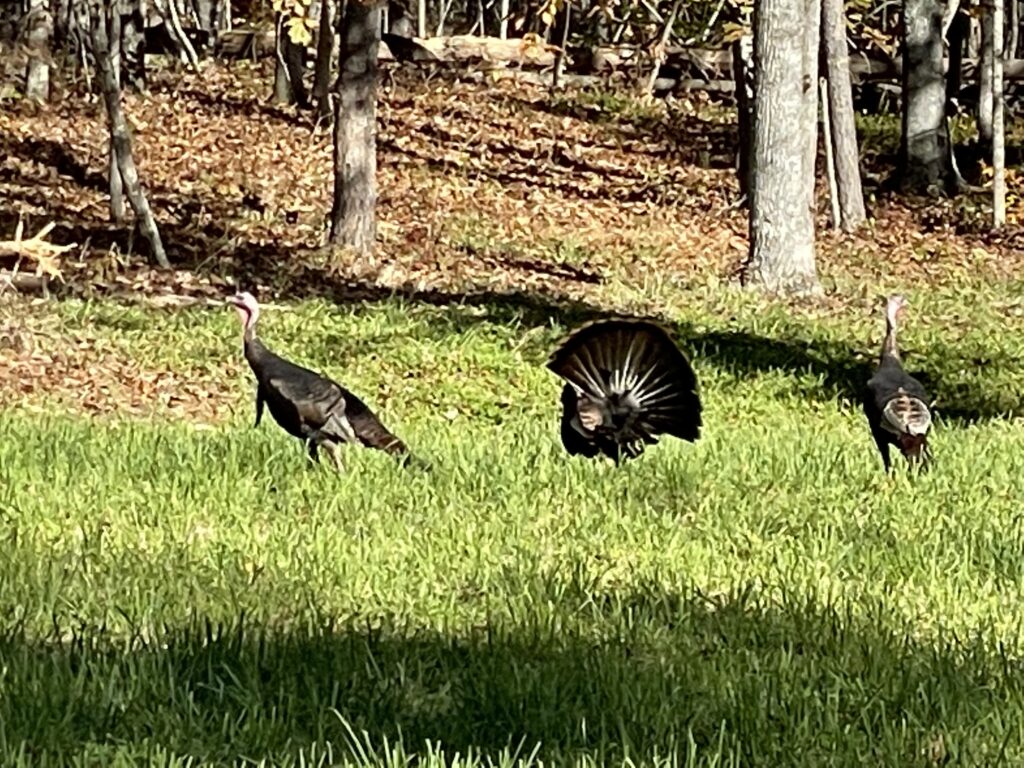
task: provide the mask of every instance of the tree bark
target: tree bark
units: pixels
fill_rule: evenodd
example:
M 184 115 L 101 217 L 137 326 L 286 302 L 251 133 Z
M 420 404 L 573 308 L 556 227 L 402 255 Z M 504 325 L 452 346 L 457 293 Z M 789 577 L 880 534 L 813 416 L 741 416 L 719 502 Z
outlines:
M 334 171 L 335 179 L 331 220 L 330 242 L 335 245 L 352 247 L 360 255 L 372 255 L 376 234 L 375 212 L 376 198 L 376 110 L 377 58 L 380 36 L 379 9 L 373 1 L 348 0 L 345 10 L 334 122 Z
M 804 194 L 813 216 L 816 208 L 816 199 L 815 190 L 818 141 L 818 72 L 820 45 L 821 0 L 803 0 L 804 27 L 803 32 L 802 65 L 802 92 L 801 125 L 804 135 L 804 155 L 802 167 L 802 178 L 807 186 Z
M 330 82 L 334 45 L 334 29 L 331 4 L 330 0 L 320 0 L 320 12 L 314 80 L 313 93 L 319 115 L 323 120 L 331 116 L 330 103 Z
M 122 82 L 126 82 L 132 89 L 144 93 L 147 89 L 147 79 L 145 65 L 145 21 L 143 13 L 141 0 L 132 0 L 129 13 L 122 16 L 121 68 Z
M 826 73 L 828 101 L 827 108 L 830 120 L 830 136 L 832 149 L 840 212 L 839 226 L 846 231 L 853 231 L 866 220 L 859 164 L 859 157 L 850 74 L 843 0 L 822 0 L 822 36 Z
M 754 19 L 756 98 L 754 112 L 750 215 L 750 253 L 744 272 L 744 282 L 773 293 L 816 294 L 821 292 L 816 270 L 811 192 L 813 180 L 807 179 L 809 130 L 806 124 L 806 88 L 816 89 L 816 81 L 807 79 L 806 60 L 811 44 L 807 39 L 808 27 L 818 28 L 817 19 L 807 19 L 807 0 L 763 0 L 756 7 Z
M 992 64 L 992 104 L 993 120 L 992 143 L 993 193 L 993 228 L 1002 227 L 1006 221 L 1006 196 L 1003 73 L 1004 45 L 1004 0 L 994 0 L 991 8 L 993 49 Z
M 132 142 L 122 106 L 119 75 L 115 62 L 115 52 L 120 48 L 120 16 L 115 9 L 101 7 L 92 21 L 91 38 L 97 73 L 97 79 L 102 91 L 107 114 L 110 134 L 110 145 L 125 192 L 138 220 L 140 229 L 150 245 L 153 257 L 161 268 L 170 268 L 155 219 L 141 184 L 132 154 Z M 109 14 L 110 32 L 107 26 L 108 22 Z
M 26 21 L 27 33 L 25 37 L 28 60 L 26 71 L 25 96 L 30 99 L 45 101 L 49 100 L 50 80 L 51 43 L 53 35 L 53 18 L 45 0 L 30 0 Z
M 899 170 L 900 183 L 904 190 L 923 193 L 933 193 L 943 190 L 952 193 L 957 191 L 957 177 L 952 164 L 952 152 L 945 111 L 945 80 L 943 68 L 942 3 L 938 0 L 903 0 L 903 23 L 904 35 L 902 93 L 903 112 Z
M 988 10 L 981 18 L 981 38 L 979 70 L 979 89 L 977 123 L 980 147 L 986 154 L 991 151 L 993 135 L 993 85 L 992 81 L 994 52 L 993 29 L 993 14 Z
M 277 26 L 274 88 L 272 102 L 282 104 L 295 104 L 302 109 L 308 107 L 309 101 L 303 78 L 304 74 L 305 47 L 292 41 L 285 23 L 286 17 L 282 14 L 278 16 Z
M 735 85 L 734 91 L 737 105 L 738 137 L 737 160 L 737 170 L 740 194 L 749 208 L 751 183 L 750 178 L 752 143 L 752 129 L 755 94 L 754 82 L 755 72 L 753 57 L 753 35 L 744 34 L 732 44 Z
M 426 0 L 417 0 L 417 36 L 421 39 L 426 38 L 427 34 L 427 4 Z

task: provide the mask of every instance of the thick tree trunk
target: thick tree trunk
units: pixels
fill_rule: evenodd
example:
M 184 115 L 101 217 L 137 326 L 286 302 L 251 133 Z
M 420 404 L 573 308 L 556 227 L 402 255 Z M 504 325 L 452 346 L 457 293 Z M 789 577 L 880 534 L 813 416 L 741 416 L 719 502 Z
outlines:
M 840 214 L 839 224 L 845 231 L 852 231 L 862 224 L 866 218 L 860 174 L 858 149 L 844 14 L 842 0 L 822 0 L 822 38 L 828 88 L 828 110 L 831 135 L 824 138 L 827 142 L 830 138 L 833 152 L 834 170 L 837 183 Z
M 904 0 L 903 10 L 904 32 L 902 93 L 903 111 L 899 174 L 902 188 L 909 191 L 931 193 L 943 190 L 956 192 L 957 177 L 952 166 L 952 152 L 945 111 L 945 80 L 943 68 L 942 3 L 938 0 Z
M 319 116 L 323 119 L 329 118 L 331 114 L 330 103 L 330 81 L 335 39 L 331 4 L 331 0 L 320 0 L 320 13 L 314 78 L 313 95 L 316 103 Z
M 994 0 L 991 10 L 992 20 L 993 55 L 992 60 L 992 103 L 993 121 L 992 144 L 993 192 L 993 228 L 1002 227 L 1006 221 L 1006 195 L 1003 74 L 1004 44 L 1004 0 Z
M 753 57 L 753 35 L 744 33 L 732 45 L 737 112 L 738 130 L 737 170 L 740 194 L 749 208 L 750 198 L 750 177 L 752 142 L 752 128 L 755 99 L 754 81 L 755 73 Z
M 105 14 L 108 9 L 101 9 L 92 22 L 91 38 L 97 73 L 97 78 L 102 91 L 107 114 L 110 134 L 110 145 L 125 192 L 138 220 L 140 229 L 149 244 L 155 261 L 161 268 L 170 268 L 155 219 L 141 184 L 132 154 L 132 142 L 122 107 L 118 69 L 115 64 L 115 57 L 120 45 L 120 19 L 116 11 L 111 17 L 109 34 Z
M 816 270 L 811 192 L 813 184 L 807 178 L 809 128 L 803 123 L 806 107 L 805 88 L 816 89 L 815 80 L 808 81 L 805 63 L 810 44 L 806 38 L 808 25 L 817 29 L 817 20 L 807 19 L 807 0 L 763 0 L 756 7 L 754 19 L 756 96 L 754 114 L 750 218 L 750 255 L 744 271 L 745 282 L 773 293 L 805 294 L 821 292 Z
M 364 256 L 372 253 L 376 236 L 375 212 L 376 198 L 376 111 L 377 55 L 380 37 L 379 10 L 372 1 L 348 0 L 345 11 L 341 47 L 340 75 L 337 81 L 337 96 L 335 104 L 334 149 L 334 167 L 335 179 L 330 238 L 332 244 L 351 247 Z
M 991 150 L 993 135 L 993 110 L 992 67 L 994 47 L 992 23 L 994 18 L 991 12 L 985 12 L 981 19 L 981 38 L 979 70 L 979 93 L 977 121 L 980 147 L 986 154 Z
M 25 22 L 27 31 L 25 36 L 28 59 L 26 74 L 25 94 L 27 98 L 42 101 L 49 100 L 50 82 L 51 43 L 53 35 L 53 18 L 45 0 L 30 0 L 28 13 Z

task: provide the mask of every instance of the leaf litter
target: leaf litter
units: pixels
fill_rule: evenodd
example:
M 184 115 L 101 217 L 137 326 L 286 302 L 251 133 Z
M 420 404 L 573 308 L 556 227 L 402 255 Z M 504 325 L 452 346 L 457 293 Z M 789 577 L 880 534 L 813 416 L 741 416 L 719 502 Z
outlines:
M 17 104 L 0 115 L 0 237 L 23 218 L 30 232 L 53 220 L 52 242 L 81 244 L 62 261 L 66 292 L 84 297 L 112 295 L 172 304 L 182 298 L 215 299 L 239 286 L 284 299 L 426 293 L 455 300 L 475 292 L 518 292 L 620 306 L 619 288 L 667 279 L 677 286 L 720 284 L 734 278 L 747 251 L 746 213 L 739 204 L 734 168 L 735 126 L 729 113 L 698 94 L 668 103 L 619 99 L 619 108 L 607 108 L 594 92 L 552 94 L 546 89 L 509 81 L 476 83 L 397 72 L 383 74 L 378 116 L 378 249 L 371 261 L 323 249 L 332 184 L 331 133 L 308 113 L 267 103 L 271 73 L 265 62 L 205 63 L 203 74 L 156 72 L 149 96 L 125 94 L 138 164 L 175 270 L 163 273 L 149 266 L 140 237 L 110 224 L 107 207 L 106 126 L 98 100 L 75 92 L 44 108 Z M 46 308 L 21 311 L 28 300 L 7 295 L 0 306 L 0 406 L 58 396 L 75 409 L 140 414 L 156 411 L 213 419 L 224 415 L 223 372 L 138 366 L 127 350 L 103 350 L 79 330 L 46 329 Z M 1005 281 L 1023 274 L 1020 178 L 1010 175 L 1010 226 L 995 237 L 984 226 L 984 207 L 962 200 L 910 202 L 881 194 L 870 207 L 873 223 L 855 236 L 830 230 L 824 183 L 819 181 L 818 265 L 825 278 L 851 285 L 893 281 L 939 283 L 970 273 Z M 840 293 L 826 298 L 821 310 L 844 303 Z

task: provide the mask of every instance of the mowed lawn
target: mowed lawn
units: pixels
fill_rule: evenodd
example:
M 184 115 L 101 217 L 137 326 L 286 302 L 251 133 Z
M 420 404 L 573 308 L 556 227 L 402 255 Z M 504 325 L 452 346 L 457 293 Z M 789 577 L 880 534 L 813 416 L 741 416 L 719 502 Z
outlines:
M 396 301 L 338 306 L 317 300 L 266 307 L 260 329 L 271 348 L 332 375 L 364 397 L 434 470 L 402 470 L 383 454 L 348 450 L 344 476 L 307 464 L 301 445 L 269 421 L 253 430 L 253 382 L 241 359 L 237 321 L 228 309 L 148 309 L 71 301 L 17 308 L 8 315 L 47 354 L 80 346 L 124 362 L 122 378 L 175 369 L 207 390 L 204 408 L 89 416 L 86 399 L 118 396 L 124 380 L 85 392 L 53 380 L 50 389 L 6 383 L 0 425 L 0 762 L 4 765 L 668 765 L 713 766 L 1010 765 L 1024 762 L 1024 678 L 1021 618 L 1024 601 L 1024 430 L 1014 416 L 1024 394 L 1024 293 L 1015 284 L 913 291 L 903 339 L 909 370 L 923 373 L 940 402 L 931 473 L 885 477 L 854 395 L 873 365 L 882 331 L 879 296 L 800 309 L 729 291 L 681 293 L 665 315 L 698 370 L 705 407 L 705 434 L 694 446 L 667 439 L 622 468 L 567 457 L 557 438 L 558 381 L 542 366 L 551 345 L 587 312 L 495 302 L 435 307 Z

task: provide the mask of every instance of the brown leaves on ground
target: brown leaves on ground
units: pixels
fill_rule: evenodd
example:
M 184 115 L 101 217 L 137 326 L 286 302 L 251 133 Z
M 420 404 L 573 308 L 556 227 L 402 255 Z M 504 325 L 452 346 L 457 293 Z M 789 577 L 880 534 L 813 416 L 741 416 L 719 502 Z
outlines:
M 372 263 L 320 251 L 332 184 L 330 131 L 314 124 L 311 114 L 268 105 L 271 75 L 266 63 L 205 64 L 202 78 L 186 73 L 160 73 L 149 96 L 126 95 L 126 108 L 134 130 L 137 161 L 176 271 L 158 273 L 136 252 L 142 241 L 108 223 L 105 126 L 101 104 L 93 97 L 71 96 L 45 108 L 17 106 L 0 114 L 0 232 L 11 231 L 22 216 L 31 232 L 54 219 L 53 242 L 81 244 L 61 264 L 70 291 L 153 296 L 222 296 L 238 284 L 291 299 L 311 295 L 376 295 L 394 289 L 457 297 L 475 291 L 518 291 L 608 303 L 622 286 L 706 284 L 731 279 L 746 254 L 746 213 L 738 204 L 733 166 L 736 137 L 729 113 L 696 97 L 689 101 L 639 103 L 622 96 L 560 94 L 516 83 L 464 83 L 388 69 L 383 72 L 379 114 L 379 249 Z M 872 225 L 852 237 L 827 229 L 827 201 L 820 199 L 819 263 L 826 282 L 946 281 L 966 272 L 1004 277 L 1022 274 L 1019 226 L 992 238 L 984 226 L 986 203 L 969 198 L 911 206 L 885 196 L 871 205 Z M 59 379 L 88 388 L 131 379 L 128 410 L 189 392 L 189 371 L 137 369 L 123 353 L 78 347 L 72 338 L 53 348 L 17 351 L 17 345 L 5 347 L 3 364 L 20 383 L 13 391 L 0 384 L 0 405 Z M 1021 215 L 1020 183 L 1011 182 L 1010 221 Z M 209 409 L 198 393 L 188 407 Z

